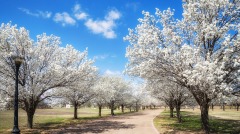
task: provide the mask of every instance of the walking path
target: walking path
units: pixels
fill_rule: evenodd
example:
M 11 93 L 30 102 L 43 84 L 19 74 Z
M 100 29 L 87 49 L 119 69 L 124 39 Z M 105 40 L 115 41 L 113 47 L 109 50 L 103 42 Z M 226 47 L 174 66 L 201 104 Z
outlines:
M 106 118 L 104 118 L 92 121 L 87 123 L 81 124 L 71 127 L 66 128 L 60 132 L 56 132 L 62 134 L 94 134 L 92 133 L 99 134 L 158 134 L 158 132 L 155 128 L 153 124 L 153 120 L 162 110 L 160 109 L 156 109 L 158 110 L 147 110 L 136 113 L 127 114 L 123 115 Z

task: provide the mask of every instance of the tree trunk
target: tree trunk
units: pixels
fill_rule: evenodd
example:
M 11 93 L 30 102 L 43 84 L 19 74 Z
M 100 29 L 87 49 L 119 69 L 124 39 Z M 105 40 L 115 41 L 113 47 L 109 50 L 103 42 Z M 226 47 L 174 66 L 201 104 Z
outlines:
M 138 103 L 137 102 L 135 103 L 136 107 L 136 112 L 138 112 Z
M 176 105 L 176 110 L 178 122 L 181 123 L 182 121 L 180 113 L 180 105 Z
M 114 116 L 114 101 L 111 101 L 111 105 L 110 103 L 111 107 L 111 115 Z
M 174 103 L 172 99 L 169 103 L 170 113 L 170 118 L 173 118 Z
M 225 104 L 223 102 L 222 106 L 224 112 L 225 110 Z
M 170 118 L 173 118 L 173 114 L 174 106 L 175 103 L 172 96 L 169 97 L 171 98 L 167 101 L 166 102 L 168 103 L 165 103 L 169 106 L 170 112 Z
M 214 107 L 213 102 L 211 105 L 212 110 L 213 112 Z
M 201 105 L 200 106 L 201 114 L 201 118 L 202 128 L 204 129 L 205 133 L 205 134 L 209 134 L 210 132 L 209 121 L 208 112 L 209 108 L 209 104 L 208 104 L 207 100 L 204 99 Z
M 205 92 L 199 91 L 199 88 L 197 87 L 189 86 L 189 88 L 192 94 L 199 105 L 200 106 L 201 116 L 201 122 L 202 128 L 205 132 L 205 134 L 209 134 L 210 133 L 209 118 L 208 114 L 209 106 L 209 102 L 211 102 L 211 99 L 209 99 L 207 94 Z
M 170 107 L 170 118 L 173 118 L 173 113 L 174 107 Z
M 27 123 L 28 121 L 27 127 L 31 129 L 33 128 L 33 119 L 35 111 L 34 109 L 29 109 L 27 112 L 26 110 L 27 114 Z
M 26 111 L 27 115 L 27 127 L 31 129 L 33 128 L 33 119 L 38 103 L 38 101 L 34 101 L 33 98 L 34 100 L 33 95 L 32 97 L 27 99 L 23 101 L 24 103 L 24 108 L 22 108 Z
M 78 105 L 77 102 L 74 102 L 74 119 L 77 119 L 78 117 L 77 113 L 77 109 Z
M 236 107 L 238 112 L 239 110 L 239 106 L 240 106 L 237 102 L 236 106 L 238 107 Z
M 121 108 L 123 114 L 124 112 L 124 105 L 122 103 Z
M 99 114 L 98 114 L 100 118 L 101 116 L 101 112 L 102 106 L 99 105 L 98 108 L 99 106 Z

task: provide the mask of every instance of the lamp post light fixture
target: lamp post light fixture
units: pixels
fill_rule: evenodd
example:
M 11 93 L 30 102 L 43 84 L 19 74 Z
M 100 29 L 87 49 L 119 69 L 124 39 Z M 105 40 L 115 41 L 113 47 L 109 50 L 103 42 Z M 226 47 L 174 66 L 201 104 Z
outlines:
M 20 134 L 20 131 L 18 125 L 18 81 L 19 69 L 21 65 L 23 62 L 23 58 L 19 56 L 13 56 L 11 57 L 14 61 L 15 65 L 15 88 L 14 103 L 14 124 L 12 132 L 12 134 Z

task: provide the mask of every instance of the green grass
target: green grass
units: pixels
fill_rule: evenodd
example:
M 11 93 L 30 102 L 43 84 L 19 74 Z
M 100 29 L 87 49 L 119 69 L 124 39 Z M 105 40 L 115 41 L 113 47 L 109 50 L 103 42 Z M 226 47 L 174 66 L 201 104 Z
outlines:
M 200 111 L 198 110 L 193 111 L 187 109 L 183 109 L 181 113 L 183 121 L 184 122 L 178 124 L 176 116 L 175 118 L 170 118 L 169 115 L 169 111 L 164 111 L 158 116 L 154 119 L 154 124 L 157 129 L 162 133 L 173 133 L 181 131 L 182 133 L 186 133 L 190 132 L 195 133 L 203 133 L 202 129 L 201 128 L 200 115 Z M 225 111 L 223 111 L 219 109 L 215 109 L 214 111 L 209 111 L 210 127 L 211 134 L 212 133 L 231 133 L 235 134 L 236 133 L 240 133 L 240 111 L 232 110 L 229 109 Z
M 51 109 L 37 109 L 35 114 L 33 123 L 34 121 L 33 127 L 35 128 L 31 130 L 27 129 L 27 119 L 26 112 L 20 109 L 19 110 L 19 127 L 21 131 L 21 132 L 28 133 L 41 133 L 43 130 L 56 129 L 62 126 L 70 125 L 72 124 L 81 123 L 89 120 L 98 119 L 98 109 L 96 108 L 82 108 L 78 109 L 78 115 L 79 119 L 73 119 L 73 108 L 68 109 L 64 108 L 55 108 Z M 0 133 L 10 133 L 12 129 L 13 125 L 13 110 L 9 110 L 7 111 L 0 111 Z M 102 109 L 102 117 L 105 117 L 110 115 L 110 109 Z M 122 114 L 120 110 L 116 110 L 114 111 L 116 115 L 121 114 Z

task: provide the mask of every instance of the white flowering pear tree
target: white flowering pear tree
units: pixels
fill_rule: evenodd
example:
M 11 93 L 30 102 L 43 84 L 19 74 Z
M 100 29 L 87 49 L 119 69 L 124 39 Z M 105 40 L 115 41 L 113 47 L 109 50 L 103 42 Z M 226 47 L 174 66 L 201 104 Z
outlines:
M 4 93 L 4 92 L 0 90 L 0 111 L 3 110 L 10 109 L 12 106 L 11 105 L 13 101 L 12 100 L 9 96 L 8 98 L 8 95 Z
M 174 13 L 170 8 L 162 12 L 158 9 L 156 11 L 156 16 L 152 15 L 148 12 L 143 12 L 144 17 L 139 19 L 139 23 L 135 29 L 129 29 L 129 34 L 124 39 L 130 42 L 130 44 L 127 49 L 126 56 L 129 60 L 126 71 L 128 74 L 148 79 L 158 79 L 166 76 L 176 83 L 187 88 L 200 106 L 202 126 L 206 133 L 210 133 L 208 113 L 209 102 L 223 92 L 235 92 L 239 86 L 240 80 L 240 59 L 240 37 L 239 33 L 240 25 L 240 11 L 240 1 L 222 0 L 188 0 L 183 3 L 183 17 L 180 21 L 173 18 Z
M 101 116 L 102 114 L 102 109 L 106 104 L 106 97 L 108 97 L 107 94 L 106 90 L 103 90 L 106 88 L 104 87 L 105 83 L 104 85 L 105 80 L 104 78 L 100 76 L 100 77 L 96 82 L 94 85 L 93 89 L 95 94 L 94 98 L 90 101 L 94 104 L 97 105 L 99 111 L 98 112 L 98 116 Z
M 131 90 L 132 88 L 131 92 L 132 100 L 131 100 L 135 109 L 136 112 L 138 112 L 140 108 L 140 106 L 144 105 L 142 104 L 146 105 L 150 105 L 150 99 L 148 95 L 149 95 L 148 92 L 147 90 L 146 92 L 146 86 L 145 82 L 140 83 L 138 82 L 136 83 L 132 83 L 131 88 L 132 86 Z
M 238 96 L 233 96 L 231 99 L 231 103 L 232 101 L 233 105 L 235 105 L 237 111 L 239 111 L 240 103 L 240 97 Z
M 160 106 L 160 101 L 154 97 L 152 96 L 150 92 L 145 92 L 145 94 L 142 99 L 141 102 L 142 107 L 143 105 L 143 109 L 147 108 L 146 107 L 151 109 L 157 107 L 155 106 Z
M 111 109 L 111 113 L 112 117 L 114 114 L 114 110 L 117 102 L 118 103 L 119 103 L 125 95 L 129 89 L 129 83 L 122 78 L 118 76 L 114 76 L 106 75 L 107 76 L 102 76 L 100 86 L 102 92 L 104 92 L 105 96 L 105 100 L 107 104 L 110 108 Z
M 96 80 L 97 76 L 97 68 L 93 65 L 94 61 L 88 59 L 87 56 L 88 52 L 86 49 L 83 53 L 75 49 L 71 46 L 67 46 L 66 48 L 60 48 L 62 49 L 61 53 L 66 54 L 61 58 L 65 59 L 60 63 L 59 70 L 63 70 L 63 74 L 65 72 L 71 72 L 76 74 L 67 78 L 72 81 L 71 85 L 64 87 L 60 88 L 63 90 L 55 90 L 55 94 L 57 97 L 61 97 L 65 99 L 66 101 L 71 103 L 74 107 L 74 119 L 78 118 L 77 112 L 78 108 L 93 98 L 95 93 L 94 94 L 93 86 Z
M 110 75 L 111 76 L 101 76 L 94 86 L 95 92 L 95 96 L 92 101 L 92 103 L 96 104 L 98 106 L 99 112 L 99 116 L 101 116 L 101 110 L 104 105 L 108 104 L 110 107 L 111 109 L 111 100 L 114 100 L 114 106 L 117 102 L 121 107 L 122 112 L 124 112 L 124 106 L 126 106 L 131 100 L 131 91 L 129 87 L 122 78 Z M 115 79 L 119 79 L 120 80 L 119 83 L 112 83 L 115 84 L 116 89 L 110 89 L 114 87 L 110 84 L 112 77 L 114 77 L 112 81 L 118 81 Z M 114 96 L 113 99 L 109 98 L 109 95 Z M 114 111 L 110 114 L 114 115 Z M 117 90 L 115 91 L 108 91 L 110 90 Z M 122 93 L 120 92 L 123 91 Z M 115 94 L 116 96 L 113 95 Z
M 124 112 L 124 109 L 128 108 L 130 112 L 132 111 L 135 105 L 135 100 L 133 96 L 133 92 L 132 89 L 134 88 L 130 87 L 130 90 L 126 92 L 126 93 L 123 97 L 123 99 L 122 97 L 119 103 L 120 104 L 122 113 Z
M 109 97 L 114 96 L 114 93 L 118 94 L 116 93 L 119 93 L 114 90 L 119 90 L 116 88 L 117 89 L 113 89 L 115 85 L 115 87 L 119 87 L 116 83 L 112 83 L 110 82 L 115 80 L 112 80 L 111 76 L 100 76 L 100 77 L 95 84 L 93 90 L 94 88 L 95 95 L 93 99 L 92 98 L 92 103 L 96 105 L 98 105 L 97 106 L 99 110 L 99 114 L 97 115 L 101 116 L 102 110 L 102 109 L 105 105 L 109 105 L 111 109 L 113 111 L 114 106 L 111 107 L 111 101 L 113 101 L 115 106 L 116 102 L 122 102 L 123 97 L 118 96 L 120 98 L 116 98 L 117 96 L 111 98 Z M 113 116 L 114 112 L 112 111 L 111 113 Z M 113 91 L 111 91 L 112 89 Z
M 130 86 L 129 90 L 126 91 L 120 99 L 119 103 L 118 101 L 119 106 L 121 106 L 121 112 L 124 113 L 124 109 L 128 106 L 128 104 L 132 103 L 132 93 L 131 95 L 132 91 L 131 93 L 131 88 Z
M 219 96 L 220 97 L 216 100 L 221 107 L 222 110 L 225 111 L 225 105 L 229 105 L 231 110 L 233 105 L 234 107 L 235 105 L 236 110 L 239 111 L 240 101 L 240 97 L 232 94 L 227 94 L 223 95 Z
M 44 100 L 53 96 L 52 89 L 58 89 L 64 87 L 68 87 L 72 86 L 81 80 L 81 72 L 86 71 L 85 63 L 84 65 L 74 69 L 73 70 L 72 66 L 81 62 L 71 62 L 77 57 L 67 58 L 67 56 L 71 57 L 72 53 L 66 53 L 70 46 L 67 46 L 67 48 L 59 48 L 60 38 L 53 35 L 47 36 L 46 34 L 38 35 L 36 43 L 29 38 L 29 32 L 24 28 L 19 28 L 18 30 L 16 25 L 12 26 L 9 22 L 8 24 L 2 24 L 0 28 L 0 45 L 1 51 L 0 56 L 0 75 L 2 79 L 1 84 L 2 82 L 1 90 L 5 93 L 10 97 L 13 97 L 15 75 L 15 65 L 11 56 L 16 55 L 23 57 L 24 61 L 20 68 L 19 81 L 19 101 L 21 104 L 23 109 L 26 111 L 28 119 L 28 127 L 31 128 L 33 127 L 33 117 L 37 107 L 40 102 Z
M 147 90 L 151 92 L 151 95 L 155 98 L 159 99 L 160 101 L 164 101 L 167 106 L 169 107 L 170 111 L 170 117 L 173 118 L 173 111 L 175 106 L 174 103 L 174 94 L 175 94 L 173 89 L 172 86 L 167 85 L 170 83 L 167 81 L 161 81 L 157 79 L 151 79 L 153 80 L 148 80 L 147 83 Z
M 161 79 L 153 79 L 148 81 L 147 83 L 148 87 L 147 89 L 151 92 L 152 96 L 153 96 L 158 99 L 165 102 L 169 107 L 170 109 L 170 117 L 173 117 L 173 109 L 175 108 L 179 124 L 182 121 L 180 113 L 181 107 L 186 101 L 190 96 L 190 94 L 186 88 L 181 86 L 181 85 L 168 81 L 164 79 L 160 80 Z

